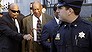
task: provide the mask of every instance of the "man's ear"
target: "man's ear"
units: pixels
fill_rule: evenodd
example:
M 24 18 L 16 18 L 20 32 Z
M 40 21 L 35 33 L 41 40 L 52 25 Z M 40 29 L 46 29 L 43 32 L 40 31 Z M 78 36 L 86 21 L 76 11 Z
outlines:
M 41 4 L 41 10 L 43 8 Z
M 72 8 L 70 8 L 68 9 L 69 15 L 73 13 L 74 12 Z

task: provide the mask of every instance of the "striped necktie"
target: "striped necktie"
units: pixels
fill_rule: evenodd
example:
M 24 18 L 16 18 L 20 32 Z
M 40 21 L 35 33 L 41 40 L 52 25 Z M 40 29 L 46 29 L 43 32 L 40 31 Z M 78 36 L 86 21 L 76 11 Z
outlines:
M 37 24 L 37 41 L 39 42 L 41 37 L 41 33 L 42 29 L 41 25 L 41 21 L 38 17 Z

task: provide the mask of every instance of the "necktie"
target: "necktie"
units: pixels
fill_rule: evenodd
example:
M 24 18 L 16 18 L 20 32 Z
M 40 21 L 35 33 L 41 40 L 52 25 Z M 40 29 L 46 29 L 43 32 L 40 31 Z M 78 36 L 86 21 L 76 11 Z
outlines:
M 15 25 L 17 27 L 18 31 L 19 34 L 20 32 L 19 24 L 17 20 L 17 19 L 14 19 Z
M 37 24 L 37 40 L 39 43 L 40 40 L 42 28 L 41 30 L 41 21 L 38 17 Z

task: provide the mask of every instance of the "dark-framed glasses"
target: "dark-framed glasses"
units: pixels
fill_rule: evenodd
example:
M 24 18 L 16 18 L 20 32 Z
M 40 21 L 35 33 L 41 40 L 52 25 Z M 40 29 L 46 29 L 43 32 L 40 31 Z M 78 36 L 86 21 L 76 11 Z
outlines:
M 17 10 L 13 10 L 9 9 L 14 13 L 17 13 L 15 12 L 20 13 L 20 10 L 15 11 Z

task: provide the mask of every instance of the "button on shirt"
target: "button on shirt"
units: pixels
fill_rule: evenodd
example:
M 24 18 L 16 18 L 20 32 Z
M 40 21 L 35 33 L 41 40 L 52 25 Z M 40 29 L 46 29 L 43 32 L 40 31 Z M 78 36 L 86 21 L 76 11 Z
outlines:
M 37 41 L 37 30 L 36 32 L 37 26 L 37 22 L 38 18 L 35 16 L 33 14 L 33 29 L 34 37 L 34 41 Z M 42 14 L 39 18 L 41 21 L 41 25 L 42 23 Z

